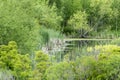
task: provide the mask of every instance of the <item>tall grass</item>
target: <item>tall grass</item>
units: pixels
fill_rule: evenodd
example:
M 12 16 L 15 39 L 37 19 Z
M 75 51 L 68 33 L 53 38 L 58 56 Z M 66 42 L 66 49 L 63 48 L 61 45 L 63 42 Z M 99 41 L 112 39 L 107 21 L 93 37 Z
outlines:
M 0 70 L 0 80 L 15 80 L 13 76 L 10 71 L 6 70 Z

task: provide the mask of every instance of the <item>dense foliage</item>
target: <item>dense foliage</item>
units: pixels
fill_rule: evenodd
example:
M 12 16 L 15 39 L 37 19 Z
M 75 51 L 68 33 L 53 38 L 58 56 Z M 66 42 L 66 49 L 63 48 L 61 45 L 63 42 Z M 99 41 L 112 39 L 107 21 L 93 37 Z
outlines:
M 11 74 L 15 79 L 16 80 L 27 80 L 31 79 L 30 80 L 32 79 L 37 80 L 42 78 L 44 74 L 46 69 L 47 69 L 49 64 L 48 60 L 49 60 L 47 55 L 42 53 L 41 51 L 36 52 L 35 56 L 32 60 L 29 55 L 29 54 L 22 55 L 19 53 L 17 47 L 18 49 L 16 42 L 12 41 L 7 44 L 9 45 L 1 45 L 0 48 L 0 67 L 4 72 L 4 70 L 8 70 L 12 73 Z M 34 63 L 34 67 L 33 65 Z
M 57 14 L 55 8 L 55 6 L 54 6 L 50 8 L 47 4 L 48 3 L 44 1 L 30 0 L 31 1 L 25 0 L 18 1 L 14 0 L 10 0 L 8 1 L 0 1 L 0 6 L 1 4 L 0 10 L 1 14 L 0 12 L 0 44 L 6 44 L 10 41 L 16 41 L 20 50 L 20 52 L 27 52 L 31 53 L 35 50 L 38 50 L 39 48 L 40 43 L 42 43 L 42 41 L 41 40 L 43 35 L 41 35 L 42 31 L 40 30 L 42 26 L 43 27 L 52 28 L 56 28 L 56 29 L 60 27 L 61 16 L 57 16 Z
M 120 80 L 120 39 L 120 4 L 120 0 L 0 0 L 0 80 Z M 65 38 L 76 38 L 74 39 L 63 39 Z M 103 38 L 103 39 L 99 40 L 98 38 Z M 79 37 L 81 39 L 75 39 Z M 85 39 L 89 37 L 91 39 Z M 97 38 L 93 40 L 92 38 Z
M 0 68 L 7 70 L 10 70 L 12 75 L 15 76 L 15 77 L 17 80 L 22 79 L 20 80 L 24 79 L 27 79 L 30 75 L 31 71 L 30 73 L 31 69 L 31 65 L 30 67 L 31 60 L 30 62 L 29 55 L 28 54 L 24 55 L 18 54 L 18 52 L 16 43 L 12 41 L 11 43 L 10 41 L 8 45 L 1 45 L 0 50 Z
M 103 30 L 104 27 L 104 31 L 117 30 L 119 30 L 119 26 L 120 22 L 119 18 L 120 14 L 119 13 L 120 9 L 119 5 L 120 1 L 118 0 L 63 0 L 65 1 L 59 0 L 49 0 L 51 6 L 54 2 L 55 3 L 58 9 L 58 11 L 63 18 L 62 28 L 64 25 L 64 33 L 68 33 L 69 31 L 69 33 L 73 32 L 73 28 L 69 28 L 69 22 L 68 22 L 71 17 L 77 12 L 79 11 L 82 12 L 86 12 L 84 13 L 88 15 L 87 16 L 83 18 L 86 18 L 85 22 L 87 22 L 88 27 L 92 28 L 88 31 L 86 31 L 85 30 L 84 35 L 90 32 L 90 33 L 94 33 L 94 32 Z M 81 19 L 83 15 L 77 15 L 75 16 Z M 77 21 L 73 24 L 75 24 L 79 21 Z M 75 37 L 77 37 L 76 35 Z

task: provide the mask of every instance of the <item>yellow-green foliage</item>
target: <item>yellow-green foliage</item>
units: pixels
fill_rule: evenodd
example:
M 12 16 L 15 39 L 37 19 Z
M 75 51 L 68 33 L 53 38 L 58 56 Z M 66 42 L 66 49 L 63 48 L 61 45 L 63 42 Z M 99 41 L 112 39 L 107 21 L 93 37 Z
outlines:
M 28 54 L 24 55 L 19 54 L 17 50 L 17 46 L 16 42 L 12 41 L 7 44 L 9 45 L 1 45 L 0 48 L 0 67 L 1 69 L 10 70 L 12 73 L 14 77 L 15 75 L 16 79 L 17 80 L 24 80 L 28 79 L 30 75 L 31 69 L 30 62 L 31 64 L 29 57 L 29 55 Z
M 92 49 L 90 48 L 87 50 L 94 52 L 95 50 L 99 50 L 99 54 L 98 55 L 94 55 L 87 57 L 89 56 L 83 57 L 79 59 L 75 62 L 76 65 L 75 70 L 77 78 L 77 79 L 82 80 L 119 80 L 120 78 L 119 74 L 120 75 L 119 71 L 120 73 L 120 47 L 115 45 L 105 45 L 103 46 L 96 46 Z
M 37 51 L 35 54 L 35 60 L 34 58 L 35 63 L 35 67 L 33 71 L 33 79 L 36 80 L 44 80 L 44 74 L 46 70 L 49 66 L 50 62 L 48 61 L 49 59 L 48 55 L 43 53 L 42 51 Z
M 113 51 L 118 50 L 120 49 L 120 47 L 116 45 L 97 45 L 94 47 L 88 47 L 87 50 L 88 52 L 97 53 L 106 53 L 104 54 L 108 53 L 106 54 L 111 54 Z
M 50 67 L 46 70 L 46 72 L 45 76 L 46 80 L 74 80 L 74 73 L 73 72 L 71 63 L 66 62 L 63 62 L 56 64 Z
M 35 57 L 32 59 L 31 60 L 29 54 L 23 55 L 19 53 L 18 52 L 17 46 L 16 42 L 12 41 L 7 44 L 9 45 L 1 45 L 0 48 L 0 69 L 6 70 L 11 72 L 11 76 L 12 74 L 15 78 L 15 80 L 42 80 L 44 76 L 44 74 L 46 70 L 49 66 L 49 64 L 50 64 L 48 60 L 49 60 L 48 55 L 43 53 L 44 52 L 38 51 L 35 53 Z M 34 63 L 33 65 L 32 67 L 32 63 Z

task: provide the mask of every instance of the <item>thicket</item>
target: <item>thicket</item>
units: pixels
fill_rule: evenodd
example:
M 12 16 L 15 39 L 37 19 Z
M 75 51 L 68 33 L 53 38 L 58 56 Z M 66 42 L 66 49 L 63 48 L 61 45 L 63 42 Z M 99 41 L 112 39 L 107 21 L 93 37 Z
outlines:
M 74 44 L 82 45 L 82 47 L 75 47 L 69 51 L 67 51 L 52 53 L 52 52 L 47 54 L 41 51 L 42 47 L 49 45 L 51 39 L 63 39 L 65 35 L 68 39 L 70 37 L 81 38 L 116 38 L 115 36 L 119 37 L 120 26 L 120 0 L 0 0 L 0 79 L 3 80 L 7 79 L 20 80 L 119 80 L 120 78 L 120 45 L 120 39 L 118 38 L 110 42 L 109 45 L 97 45 L 90 43 L 90 46 L 96 45 L 93 47 L 87 47 L 83 45 L 89 43 L 86 41 L 82 41 Z M 72 45 L 69 41 L 67 45 Z M 83 48 L 77 51 L 78 48 Z M 87 54 L 84 57 L 83 54 Z M 48 49 L 47 50 L 51 49 L 51 47 Z M 103 36 L 98 36 L 101 35 Z M 65 45 L 67 44 L 62 44 Z
M 10 41 L 16 41 L 20 50 L 19 51 L 24 53 L 32 53 L 35 51 L 33 50 L 38 50 L 40 49 L 40 45 L 44 42 L 45 38 L 46 39 L 50 37 L 48 36 L 47 37 L 42 34 L 46 33 L 48 35 L 49 35 L 49 32 L 46 32 L 42 29 L 49 28 L 54 29 L 55 31 L 60 27 L 61 17 L 57 15 L 56 11 L 56 7 L 54 6 L 50 7 L 48 6 L 46 1 L 42 0 L 29 0 L 31 1 L 25 0 L 18 1 L 16 0 L 11 0 L 7 1 L 7 0 L 4 1 L 0 0 L 0 19 L 0 44 L 6 44 Z M 46 42 L 47 40 L 45 41 Z
M 76 36 L 74 35 L 72 36 L 76 37 L 80 37 L 84 36 L 85 37 L 89 35 L 93 35 L 98 34 L 95 32 L 106 32 L 106 31 L 108 32 L 112 30 L 112 31 L 116 30 L 118 31 L 120 30 L 119 26 L 120 22 L 119 18 L 120 16 L 119 11 L 120 13 L 120 7 L 119 5 L 120 1 L 118 0 L 63 0 L 65 1 L 59 0 L 49 0 L 49 4 L 51 5 L 56 4 L 57 8 L 58 8 L 58 12 L 62 14 L 59 14 L 62 16 L 63 20 L 62 25 L 64 34 L 65 32 L 66 34 L 76 32 L 74 33 L 79 34 Z M 83 29 L 82 32 L 81 31 L 77 33 L 74 29 L 73 29 L 76 24 L 77 24 L 80 26 L 76 26 L 79 27 L 79 31 L 81 29 Z M 74 16 L 75 18 L 75 14 L 76 16 L 78 19 L 76 19 L 74 18 L 72 27 L 69 24 L 69 20 Z M 87 24 L 90 29 L 91 30 L 84 31 L 83 27 L 84 28 L 86 29 L 86 24 L 85 26 L 86 22 Z M 80 22 L 78 21 L 83 19 L 83 17 L 86 19 L 83 20 L 85 21 L 84 25 L 80 25 L 79 24 L 83 24 L 83 21 Z M 76 13 L 79 12 L 83 13 L 82 15 L 77 15 L 79 14 L 76 15 Z M 82 36 L 77 36 L 80 35 L 81 35 L 80 33 L 83 33 Z M 85 17 L 84 16 L 84 12 L 86 15 Z M 91 34 L 92 33 L 94 34 Z
M 7 44 L 9 45 L 0 45 L 0 68 L 2 71 L 0 72 L 4 72 L 0 74 L 0 75 L 4 76 L 3 79 L 3 80 L 5 79 L 4 77 L 8 75 L 11 75 L 12 78 L 16 80 L 40 80 L 44 77 L 45 71 L 49 66 L 50 64 L 49 60 L 48 55 L 43 53 L 44 52 L 38 51 L 36 52 L 33 58 L 31 58 L 29 54 L 22 55 L 22 54 L 18 52 L 18 47 L 16 43 L 17 42 L 12 41 Z M 10 73 L 8 74 L 7 74 L 7 70 Z M 12 79 L 6 78 L 10 80 Z M 2 79 L 1 77 L 0 79 Z

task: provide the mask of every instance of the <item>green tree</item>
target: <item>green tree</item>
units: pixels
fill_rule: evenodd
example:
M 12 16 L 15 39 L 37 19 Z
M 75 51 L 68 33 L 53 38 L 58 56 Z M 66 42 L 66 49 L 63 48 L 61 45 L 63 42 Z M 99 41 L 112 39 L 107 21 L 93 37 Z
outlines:
M 12 40 L 17 42 L 18 44 L 18 46 L 20 50 L 20 52 L 30 52 L 33 50 L 31 49 L 35 49 L 37 48 L 38 40 L 37 42 L 38 38 L 37 36 L 41 36 L 37 33 L 39 29 L 39 28 L 36 24 L 34 17 L 31 17 L 31 14 L 33 13 L 28 14 L 29 8 L 25 8 L 25 4 L 28 2 L 25 1 L 21 2 L 23 1 L 18 2 L 20 1 L 12 0 L 6 1 L 6 0 L 4 1 L 0 0 L 0 6 L 1 4 L 0 11 L 1 12 L 3 13 L 0 13 L 0 18 L 1 16 L 0 21 L 0 44 L 6 44 L 10 41 Z
M 89 9 L 87 14 L 89 15 L 88 20 L 88 21 L 90 25 L 90 26 L 94 28 L 93 30 L 98 31 L 103 30 L 104 27 L 104 30 L 109 29 L 110 29 L 114 26 L 111 25 L 111 21 L 114 20 L 114 17 L 117 16 L 118 10 L 114 8 L 112 8 L 113 0 L 91 0 L 90 3 L 90 7 L 89 5 L 90 9 Z M 112 24 L 114 24 L 113 22 Z
M 42 32 L 40 27 L 43 27 L 55 29 L 59 29 L 60 25 L 60 23 L 62 19 L 61 17 L 57 15 L 56 11 L 56 7 L 54 6 L 49 7 L 48 4 L 49 3 L 45 0 L 24 0 L 18 1 L 14 0 L 4 1 L 0 0 L 0 6 L 1 4 L 0 10 L 1 14 L 0 12 L 0 44 L 6 44 L 10 41 L 12 40 L 17 42 L 18 43 L 19 51 L 25 53 L 23 52 L 29 53 L 33 53 L 34 50 L 36 50 L 40 49 L 41 43 L 42 43 L 44 39 L 41 38 L 45 38 Z
M 89 25 L 87 23 L 87 14 L 85 12 L 79 11 L 77 12 L 74 14 L 73 13 L 73 17 L 72 15 L 70 19 L 68 22 L 68 27 L 71 26 L 69 27 L 73 27 L 73 28 L 77 33 L 79 38 L 80 37 L 85 37 L 85 34 L 84 33 L 90 29 Z
M 35 3 L 34 7 L 35 15 L 34 16 L 37 20 L 37 21 L 41 26 L 54 29 L 59 29 L 60 27 L 61 22 L 62 20 L 61 15 L 60 17 L 57 13 L 57 9 L 55 5 L 49 6 L 48 3 L 49 5 L 48 1 L 44 0 L 38 0 L 40 1 L 34 0 L 33 0 Z

